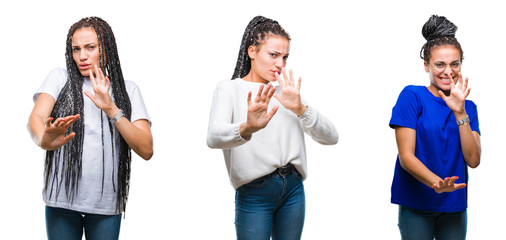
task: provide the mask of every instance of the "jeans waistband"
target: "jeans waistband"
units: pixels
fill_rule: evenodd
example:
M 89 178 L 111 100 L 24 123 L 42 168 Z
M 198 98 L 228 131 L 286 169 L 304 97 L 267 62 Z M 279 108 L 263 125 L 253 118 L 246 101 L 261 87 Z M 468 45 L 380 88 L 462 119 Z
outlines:
M 288 164 L 282 167 L 278 168 L 273 172 L 270 174 L 278 174 L 283 177 L 288 175 L 292 173 L 297 171 L 294 165 L 290 163 L 288 163 Z

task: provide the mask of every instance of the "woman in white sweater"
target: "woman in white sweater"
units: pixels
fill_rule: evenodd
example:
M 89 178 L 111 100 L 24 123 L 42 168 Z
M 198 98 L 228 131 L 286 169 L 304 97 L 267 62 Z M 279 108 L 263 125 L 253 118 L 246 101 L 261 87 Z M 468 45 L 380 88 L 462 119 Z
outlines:
M 321 144 L 336 144 L 339 136 L 332 123 L 313 108 L 308 106 L 300 97 L 300 77 L 296 84 L 291 71 L 287 74 L 284 68 L 289 54 L 290 37 L 276 21 L 258 15 L 251 20 L 244 33 L 237 63 L 232 79 L 220 82 L 215 90 L 210 116 L 207 140 L 208 147 L 223 149 L 226 164 L 232 186 L 236 189 L 236 231 L 238 239 L 281 239 L 300 239 L 304 222 L 305 204 L 303 181 L 307 175 L 307 168 L 304 138 L 304 131 Z M 279 87 L 275 88 L 271 83 L 278 81 Z

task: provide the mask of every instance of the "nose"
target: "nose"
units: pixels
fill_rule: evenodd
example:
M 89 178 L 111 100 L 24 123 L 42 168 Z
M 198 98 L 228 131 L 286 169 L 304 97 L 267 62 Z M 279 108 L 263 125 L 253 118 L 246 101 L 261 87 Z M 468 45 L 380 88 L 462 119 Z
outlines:
M 451 76 L 451 75 L 453 71 L 451 67 L 449 66 L 451 65 L 446 65 L 444 71 L 443 71 L 446 75 Z
M 82 61 L 86 60 L 88 57 L 88 55 L 86 51 L 82 50 L 81 50 L 79 54 L 79 59 Z
M 280 71 L 285 65 L 285 62 L 283 58 L 280 57 L 276 59 L 275 63 L 276 69 L 277 67 Z

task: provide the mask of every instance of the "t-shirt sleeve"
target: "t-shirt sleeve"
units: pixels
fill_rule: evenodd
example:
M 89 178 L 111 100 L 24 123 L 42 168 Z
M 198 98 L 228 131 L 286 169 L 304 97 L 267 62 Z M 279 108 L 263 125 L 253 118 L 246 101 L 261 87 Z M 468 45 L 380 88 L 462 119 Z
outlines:
M 128 89 L 128 93 L 131 103 L 132 110 L 131 113 L 131 117 L 130 121 L 133 122 L 137 120 L 143 119 L 148 120 L 150 127 L 152 123 L 147 111 L 141 92 L 139 88 L 135 83 L 128 81 L 126 81 L 127 89 Z
M 477 133 L 481 135 L 481 132 L 479 128 L 479 123 L 477 110 L 477 106 L 471 101 L 470 100 L 467 107 L 466 105 L 466 111 L 467 111 L 470 118 L 470 126 L 472 131 L 476 131 Z
M 33 96 L 33 101 L 36 102 L 40 94 L 41 93 L 45 93 L 51 95 L 55 100 L 55 102 L 58 98 L 59 94 L 65 83 L 67 78 L 66 70 L 62 68 L 54 68 L 48 75 L 42 84 L 37 91 Z
M 411 128 L 416 130 L 416 124 L 420 111 L 420 106 L 416 92 L 409 86 L 406 86 L 401 92 L 395 105 L 392 110 L 392 116 L 390 120 L 389 125 L 392 129 L 398 126 Z

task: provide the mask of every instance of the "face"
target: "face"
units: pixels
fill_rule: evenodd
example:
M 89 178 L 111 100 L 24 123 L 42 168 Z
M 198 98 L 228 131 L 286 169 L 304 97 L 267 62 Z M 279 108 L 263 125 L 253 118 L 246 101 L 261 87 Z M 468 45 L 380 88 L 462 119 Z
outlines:
M 431 83 L 429 89 L 435 96 L 439 96 L 437 92 L 441 90 L 444 92 L 449 92 L 451 89 L 451 77 L 457 82 L 458 75 L 461 69 L 461 57 L 458 49 L 453 46 L 439 46 L 431 49 L 431 55 L 429 61 L 429 63 L 425 62 L 424 65 L 425 69 L 429 74 Z
M 281 73 L 281 69 L 285 67 L 287 59 L 288 59 L 290 42 L 286 38 L 278 36 L 268 36 L 264 41 L 259 47 L 253 46 L 248 47 L 248 53 L 251 59 L 251 70 L 248 75 L 252 78 L 248 79 L 254 82 L 258 82 L 267 83 L 271 81 L 276 81 L 276 77 Z
M 97 35 L 95 31 L 92 27 L 87 27 L 83 28 L 80 28 L 75 31 L 72 37 L 72 52 L 73 58 L 80 72 L 84 76 L 89 76 L 89 70 L 94 71 L 94 66 L 100 67 L 99 57 L 100 53 L 99 48 L 98 39 Z

